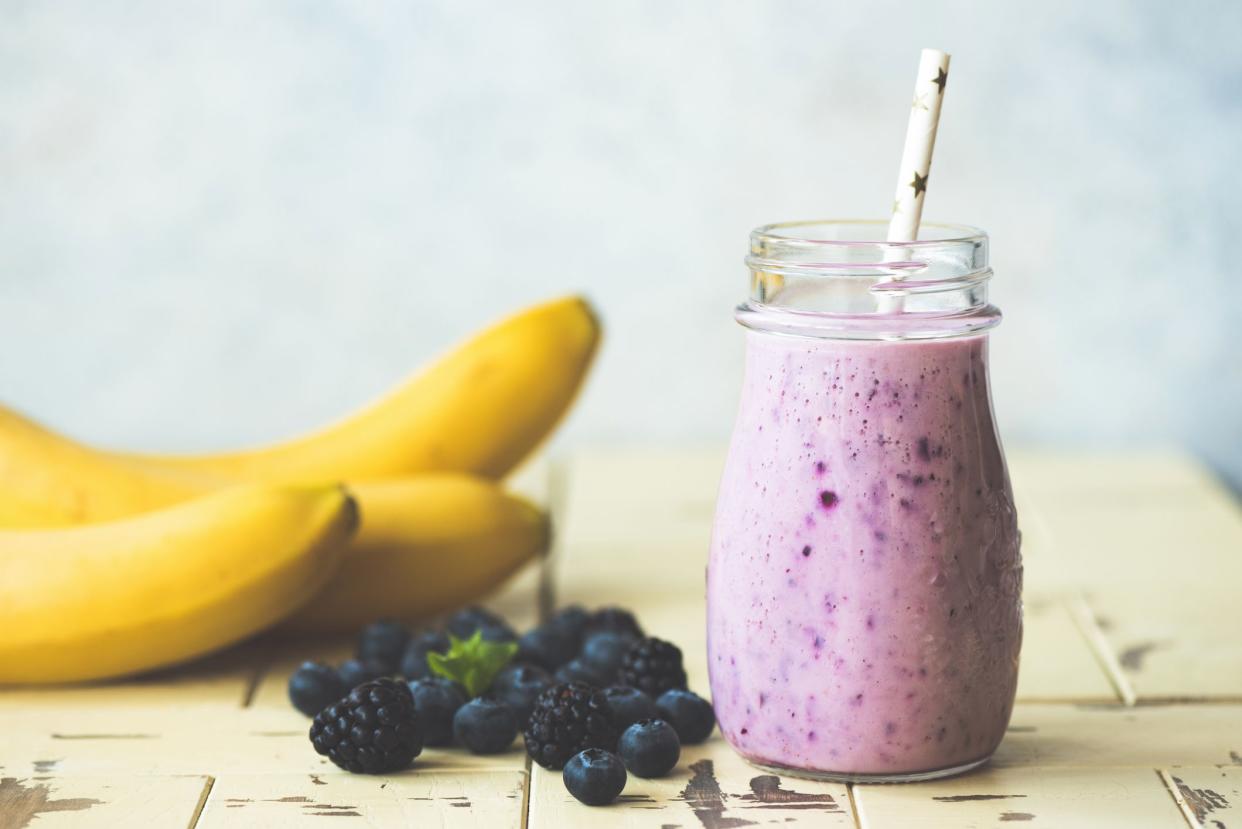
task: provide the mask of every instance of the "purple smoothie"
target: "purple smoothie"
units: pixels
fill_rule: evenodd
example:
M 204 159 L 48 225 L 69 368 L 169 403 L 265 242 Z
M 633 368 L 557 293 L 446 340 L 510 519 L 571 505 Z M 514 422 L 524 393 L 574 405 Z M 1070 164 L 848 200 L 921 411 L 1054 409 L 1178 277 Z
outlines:
M 986 335 L 907 341 L 820 339 L 749 331 L 744 390 L 717 506 L 708 573 L 709 663 L 713 701 L 722 732 L 739 754 L 761 764 L 826 775 L 906 775 L 957 767 L 987 758 L 1000 742 L 1012 711 L 1021 638 L 1021 559 L 1011 490 L 993 419 L 988 386 Z

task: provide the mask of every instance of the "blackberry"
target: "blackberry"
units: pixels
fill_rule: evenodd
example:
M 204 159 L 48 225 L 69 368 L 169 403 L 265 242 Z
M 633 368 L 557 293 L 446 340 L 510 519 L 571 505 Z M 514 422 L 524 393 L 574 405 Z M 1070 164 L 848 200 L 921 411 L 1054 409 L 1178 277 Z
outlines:
M 587 624 L 587 634 L 604 630 L 627 634 L 636 639 L 644 638 L 644 632 L 632 613 L 619 607 L 606 607 L 597 610 L 591 616 Z
M 413 680 L 430 677 L 431 673 L 427 660 L 427 654 L 431 652 L 445 653 L 449 650 L 450 644 L 446 635 L 440 631 L 426 631 L 410 638 L 406 646 L 400 665 L 400 673 L 408 679 Z
M 387 676 L 389 673 L 385 666 L 372 660 L 350 659 L 341 664 L 337 671 L 348 690 L 363 683 Z
M 519 648 L 516 659 L 533 663 L 547 670 L 553 671 L 573 659 L 578 649 L 578 639 L 570 632 L 552 623 L 548 623 L 534 628 L 522 635 L 518 641 Z
M 607 676 L 597 670 L 580 659 L 574 659 L 557 669 L 554 676 L 560 682 L 581 682 L 599 688 L 606 686 L 610 682 L 611 676 Z
M 524 663 L 515 663 L 504 668 L 493 681 L 491 693 L 514 711 L 519 723 L 524 724 L 529 717 L 540 694 L 555 683 L 551 675 L 539 667 Z
M 456 740 L 474 754 L 495 754 L 507 750 L 517 736 L 519 729 L 517 720 L 512 710 L 507 705 L 494 699 L 479 697 L 468 702 L 457 711 L 453 720 L 453 730 Z
M 424 733 L 425 744 L 429 746 L 448 746 L 453 740 L 453 718 L 456 713 L 466 702 L 466 694 L 459 684 L 444 678 L 425 678 L 409 682 L 408 686 L 412 696 L 420 725 Z
M 615 754 L 599 749 L 587 749 L 577 754 L 565 765 L 562 777 L 567 790 L 582 803 L 592 806 L 601 806 L 614 802 L 625 787 L 627 776 L 624 764 Z
M 626 654 L 618 674 L 618 684 L 634 686 L 655 699 L 666 690 L 686 687 L 687 679 L 682 662 L 682 654 L 679 648 L 668 642 L 652 636 L 635 644 Z
M 606 696 L 601 690 L 579 682 L 554 685 L 540 695 L 527 722 L 524 735 L 528 755 L 538 764 L 549 769 L 560 769 L 575 754 L 589 748 L 614 749 L 617 737 Z
M 655 778 L 664 776 L 675 767 L 680 756 L 680 740 L 677 732 L 669 723 L 659 719 L 647 719 L 634 724 L 625 730 L 619 739 L 618 752 L 630 772 L 641 778 Z
M 412 696 L 406 684 L 392 679 L 382 678 L 358 685 L 350 693 L 317 714 L 310 729 L 310 739 L 317 753 L 325 755 L 337 766 L 354 773 L 384 773 L 406 768 L 423 748 L 423 737 Z
M 683 744 L 696 744 L 708 739 L 715 726 L 715 719 L 713 707 L 708 701 L 690 691 L 681 689 L 672 689 L 661 695 L 655 703 L 661 717 L 673 726 Z
M 448 632 L 460 639 L 469 639 L 477 629 L 482 631 L 484 640 L 492 642 L 502 642 L 515 641 L 517 637 L 516 633 L 502 617 L 480 606 L 470 606 L 454 613 L 447 619 L 445 627 Z
M 293 706 L 303 714 L 312 717 L 321 710 L 348 693 L 349 689 L 336 670 L 322 663 L 306 661 L 291 675 L 288 684 L 288 695 Z
M 605 695 L 613 714 L 613 722 L 618 732 L 622 732 L 631 725 L 641 720 L 653 719 L 659 716 L 656 704 L 648 695 L 631 686 L 611 686 L 605 689 Z
M 409 632 L 403 625 L 391 620 L 381 620 L 367 626 L 360 632 L 355 655 L 361 661 L 372 661 L 383 666 L 386 674 L 393 675 L 399 673 L 404 652 L 410 636 Z

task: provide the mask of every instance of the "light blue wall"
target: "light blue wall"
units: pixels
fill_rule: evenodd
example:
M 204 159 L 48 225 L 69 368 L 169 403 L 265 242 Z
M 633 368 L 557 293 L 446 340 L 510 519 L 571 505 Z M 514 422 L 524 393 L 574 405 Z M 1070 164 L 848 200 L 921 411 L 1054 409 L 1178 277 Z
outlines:
M 1230 263 L 1242 241 L 1242 3 L 1075 2 L 886 3 L 772 2 L 521 3 L 407 2 L 163 3 L 5 2 L 0 21 L 0 398 L 84 439 L 145 448 L 210 448 L 275 438 L 334 417 L 384 389 L 450 339 L 522 302 L 568 290 L 587 290 L 607 315 L 611 341 L 565 440 L 720 440 L 731 425 L 742 345 L 729 313 L 746 288 L 741 261 L 750 227 L 778 219 L 886 213 L 919 46 L 938 46 L 955 54 L 926 216 L 983 225 L 994 234 L 995 298 L 1008 314 L 994 347 L 998 415 L 1009 439 L 1081 445 L 1183 444 L 1242 481 L 1242 273 Z

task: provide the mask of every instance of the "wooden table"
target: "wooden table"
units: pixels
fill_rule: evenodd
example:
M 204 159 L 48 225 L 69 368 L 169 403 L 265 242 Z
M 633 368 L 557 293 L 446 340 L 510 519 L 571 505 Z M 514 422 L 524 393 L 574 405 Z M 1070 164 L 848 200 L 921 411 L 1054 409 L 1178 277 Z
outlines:
M 0 691 L 0 826 L 232 827 L 319 826 L 329 816 L 332 826 L 608 826 L 709 829 L 780 824 L 853 827 L 986 827 L 1023 823 L 1064 828 L 1242 826 L 1242 510 L 1204 469 L 1180 454 L 1152 453 L 1108 457 L 1021 451 L 1010 454 L 1026 556 L 1026 632 L 1017 707 L 1007 737 L 989 767 L 958 779 L 902 786 L 843 786 L 768 776 L 737 759 L 719 737 L 684 752 L 682 764 L 664 780 L 631 779 L 619 805 L 591 810 L 570 799 L 557 774 L 527 764 L 519 739 L 511 753 L 488 759 L 429 749 L 409 772 L 382 778 L 346 775 L 313 753 L 306 738 L 307 721 L 285 701 L 286 676 L 304 656 L 343 657 L 347 643 L 252 643 L 197 665 L 138 681 L 85 688 Z M 686 653 L 692 687 L 706 693 L 702 580 L 720 451 L 587 452 L 526 475 L 525 488 L 549 499 L 559 520 L 553 557 L 521 575 L 492 603 L 519 625 L 530 625 L 552 601 L 631 605 L 649 630 L 678 642 Z

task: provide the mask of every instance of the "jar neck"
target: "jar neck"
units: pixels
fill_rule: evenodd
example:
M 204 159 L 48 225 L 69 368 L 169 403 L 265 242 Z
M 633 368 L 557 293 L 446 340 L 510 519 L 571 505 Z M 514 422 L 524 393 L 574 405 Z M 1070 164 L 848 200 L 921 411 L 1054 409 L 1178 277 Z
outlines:
M 1001 312 L 987 302 L 987 288 L 992 272 L 988 264 L 988 241 L 985 232 L 961 225 L 924 224 L 917 242 L 886 242 L 886 223 L 875 221 L 818 221 L 767 225 L 751 233 L 750 254 L 745 261 L 751 272 L 751 294 L 737 310 L 738 321 L 749 328 L 787 335 L 847 339 L 926 339 L 973 335 L 996 326 Z

